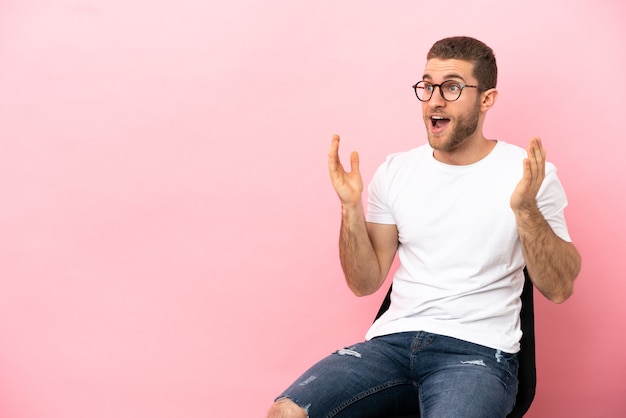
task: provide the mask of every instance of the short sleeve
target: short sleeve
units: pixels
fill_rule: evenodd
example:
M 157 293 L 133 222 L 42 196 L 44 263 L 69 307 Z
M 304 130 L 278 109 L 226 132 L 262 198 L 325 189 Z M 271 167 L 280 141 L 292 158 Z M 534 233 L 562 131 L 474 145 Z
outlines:
M 366 220 L 371 223 L 386 224 L 397 224 L 390 209 L 389 194 L 388 165 L 389 160 L 380 165 L 376 171 L 368 187 L 368 196 Z
M 564 189 L 557 175 L 556 167 L 550 163 L 546 163 L 546 174 L 544 180 L 537 196 L 537 200 L 538 206 L 542 214 L 556 235 L 568 242 L 572 241 L 569 234 L 565 218 L 564 211 L 568 203 L 567 197 Z

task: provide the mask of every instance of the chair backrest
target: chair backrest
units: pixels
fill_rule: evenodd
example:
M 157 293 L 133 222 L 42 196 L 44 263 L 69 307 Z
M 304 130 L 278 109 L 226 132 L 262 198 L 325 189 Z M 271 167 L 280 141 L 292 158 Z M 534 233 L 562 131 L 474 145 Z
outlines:
M 507 418 L 521 418 L 528 410 L 535 397 L 536 385 L 536 365 L 535 342 L 534 305 L 534 289 L 526 268 L 524 269 L 525 281 L 524 288 L 521 296 L 522 306 L 520 315 L 522 335 L 520 342 L 520 350 L 518 354 L 519 369 L 518 370 L 518 391 L 514 408 Z
M 521 348 L 518 354 L 519 369 L 518 370 L 518 391 L 514 408 L 506 418 L 520 418 L 527 412 L 534 399 L 536 387 L 536 368 L 535 345 L 534 308 L 534 299 L 533 286 L 526 268 L 524 270 L 525 281 L 523 290 L 521 296 L 522 306 L 520 316 L 521 328 L 523 335 L 520 341 Z M 391 296 L 392 286 L 390 286 L 386 296 L 382 303 L 376 316 L 375 320 L 388 310 L 391 302 Z M 404 418 L 411 418 L 408 415 Z

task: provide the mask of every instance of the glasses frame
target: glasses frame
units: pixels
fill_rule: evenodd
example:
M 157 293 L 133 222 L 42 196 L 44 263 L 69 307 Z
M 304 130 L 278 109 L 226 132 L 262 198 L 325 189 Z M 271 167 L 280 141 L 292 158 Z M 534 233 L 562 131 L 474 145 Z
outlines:
M 480 91 L 485 90 L 476 85 L 470 85 L 459 82 L 455 80 L 447 80 L 439 84 L 435 84 L 424 80 L 421 80 L 412 86 L 415 94 L 419 101 L 423 102 L 427 102 L 433 97 L 436 87 L 438 87 L 441 96 L 445 101 L 449 102 L 453 102 L 459 99 L 461 96 L 463 89 L 467 87 L 470 88 L 475 88 Z M 451 100 L 446 99 L 443 93 L 441 86 L 447 83 L 455 83 L 460 86 L 460 90 L 459 94 L 455 99 Z M 420 99 L 417 90 L 418 86 L 423 83 L 423 85 L 427 83 L 433 87 L 433 89 L 429 98 L 425 100 Z

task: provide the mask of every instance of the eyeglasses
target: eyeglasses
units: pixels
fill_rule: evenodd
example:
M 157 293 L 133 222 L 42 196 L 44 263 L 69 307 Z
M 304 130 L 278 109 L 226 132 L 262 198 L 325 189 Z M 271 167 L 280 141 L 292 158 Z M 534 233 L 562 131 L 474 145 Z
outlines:
M 476 88 L 481 90 L 478 86 L 462 84 L 454 80 L 447 80 L 440 84 L 434 84 L 427 81 L 421 81 L 412 86 L 418 99 L 423 102 L 429 101 L 434 93 L 435 87 L 439 87 L 440 94 L 444 100 L 451 102 L 459 99 L 464 88 Z

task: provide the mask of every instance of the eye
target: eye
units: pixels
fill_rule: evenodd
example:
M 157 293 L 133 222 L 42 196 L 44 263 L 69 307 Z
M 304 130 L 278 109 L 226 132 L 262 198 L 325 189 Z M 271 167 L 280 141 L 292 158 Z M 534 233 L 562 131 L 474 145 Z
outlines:
M 460 83 L 453 81 L 447 81 L 445 86 L 446 90 L 450 92 L 451 93 L 457 93 L 461 90 L 461 86 Z
M 427 92 L 432 92 L 434 88 L 432 83 L 424 82 L 423 85 L 424 90 Z

